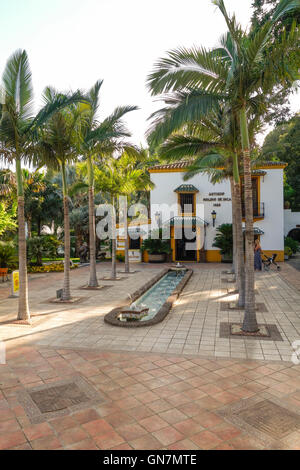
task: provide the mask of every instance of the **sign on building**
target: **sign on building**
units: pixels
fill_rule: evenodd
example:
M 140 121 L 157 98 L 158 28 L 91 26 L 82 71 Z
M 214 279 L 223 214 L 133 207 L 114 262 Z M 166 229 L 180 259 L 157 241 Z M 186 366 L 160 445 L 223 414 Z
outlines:
M 13 271 L 12 274 L 12 296 L 14 297 L 18 297 L 19 295 L 19 271 Z

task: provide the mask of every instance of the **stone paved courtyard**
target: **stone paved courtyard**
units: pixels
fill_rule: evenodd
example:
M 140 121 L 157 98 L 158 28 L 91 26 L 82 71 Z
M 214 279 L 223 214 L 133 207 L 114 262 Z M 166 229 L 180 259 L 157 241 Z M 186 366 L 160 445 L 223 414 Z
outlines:
M 194 274 L 169 315 L 160 325 L 133 330 L 123 329 L 104 324 L 103 316 L 143 284 L 156 275 L 163 266 L 142 264 L 135 267 L 139 272 L 130 275 L 120 274 L 121 281 L 102 281 L 103 285 L 112 286 L 96 292 L 76 289 L 86 283 L 88 268 L 81 268 L 72 272 L 72 295 L 83 298 L 76 304 L 53 304 L 48 302 L 61 285 L 62 273 L 30 277 L 30 303 L 33 320 L 33 326 L 17 326 L 11 322 L 16 316 L 17 300 L 8 298 L 9 290 L 4 284 L 0 289 L 0 340 L 6 341 L 7 365 L 0 365 L 0 449 L 54 449 L 58 448 L 101 449 L 300 449 L 300 366 L 291 363 L 292 342 L 300 339 L 300 291 L 298 287 L 300 272 L 285 264 L 281 273 L 259 273 L 256 278 L 257 302 L 266 306 L 257 314 L 259 323 L 276 324 L 283 341 L 246 338 L 219 338 L 219 323 L 240 322 L 243 312 L 225 310 L 221 303 L 234 301 L 233 284 L 225 282 L 231 277 L 223 274 L 224 265 L 193 265 Z M 49 409 L 48 399 L 62 386 L 71 391 L 71 396 L 62 401 L 76 406 L 56 411 L 58 415 L 42 414 L 35 420 L 29 396 L 43 397 L 40 391 L 46 389 L 46 397 L 40 409 Z M 109 275 L 109 264 L 103 263 L 97 265 L 99 277 Z M 86 383 L 84 389 L 72 395 L 72 383 Z M 91 388 L 96 400 L 87 401 Z M 60 383 L 67 379 L 67 386 Z
M 136 273 L 128 275 L 118 274 L 123 279 L 119 281 L 101 281 L 102 285 L 111 287 L 97 291 L 86 291 L 76 289 L 85 284 L 88 274 L 88 268 L 81 268 L 72 272 L 72 296 L 82 298 L 78 304 L 54 304 L 49 302 L 61 284 L 62 274 L 55 273 L 33 278 L 30 282 L 30 304 L 33 321 L 33 326 L 18 326 L 8 323 L 16 317 L 17 300 L 8 298 L 0 300 L 0 340 L 8 340 L 19 337 L 33 344 L 53 347 L 90 348 L 112 350 L 189 354 L 222 357 L 277 360 L 290 361 L 293 341 L 300 339 L 300 292 L 290 282 L 290 278 L 300 278 L 299 273 L 288 265 L 285 269 L 285 277 L 274 272 L 258 273 L 256 277 L 257 303 L 264 304 L 264 311 L 257 313 L 258 323 L 275 324 L 284 341 L 256 340 L 249 338 L 220 338 L 220 323 L 242 322 L 243 311 L 227 310 L 222 306 L 235 299 L 235 295 L 230 294 L 235 285 L 227 282 L 231 277 L 223 274 L 224 265 L 193 265 L 194 274 L 169 315 L 162 323 L 137 329 L 133 331 L 125 328 L 118 328 L 104 323 L 103 316 L 137 289 L 163 269 L 162 265 L 139 265 Z M 109 275 L 109 264 L 100 263 L 98 267 L 99 275 Z

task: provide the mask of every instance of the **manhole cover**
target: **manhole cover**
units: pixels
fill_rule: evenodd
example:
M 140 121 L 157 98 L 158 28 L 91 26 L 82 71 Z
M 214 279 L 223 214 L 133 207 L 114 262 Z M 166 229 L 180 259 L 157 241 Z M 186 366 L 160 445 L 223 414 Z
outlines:
M 300 428 L 300 417 L 286 409 L 270 401 L 265 400 L 245 410 L 240 411 L 238 415 L 241 419 L 258 430 L 267 434 L 276 439 L 280 439 Z
M 81 376 L 73 376 L 68 379 L 59 381 L 55 383 L 51 383 L 25 390 L 19 391 L 17 396 L 20 403 L 24 408 L 32 423 L 40 423 L 47 420 L 47 419 L 67 414 L 71 412 L 96 405 L 105 402 L 105 397 Z
M 234 404 L 225 406 L 224 408 L 217 411 L 217 413 L 231 423 L 240 428 L 246 433 L 252 435 L 262 441 L 268 447 L 273 448 L 277 448 L 278 444 L 282 446 L 282 439 L 286 438 L 300 429 L 300 414 L 294 412 L 291 405 L 287 405 L 281 406 L 281 400 L 276 398 L 268 399 L 263 399 L 256 396 L 249 399 L 244 399 Z
M 29 393 L 30 396 L 41 412 L 42 413 L 51 412 L 61 410 L 69 407 L 75 405 L 88 401 L 89 399 L 85 394 L 85 393 L 81 391 L 77 385 L 73 382 L 65 385 L 56 386 L 46 389 Z

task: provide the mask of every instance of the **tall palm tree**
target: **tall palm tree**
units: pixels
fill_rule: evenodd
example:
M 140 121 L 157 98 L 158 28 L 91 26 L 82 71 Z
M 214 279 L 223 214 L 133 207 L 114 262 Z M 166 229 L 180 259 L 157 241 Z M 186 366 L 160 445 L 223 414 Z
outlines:
M 229 108 L 220 104 L 218 111 L 210 113 L 207 117 L 201 118 L 196 122 L 184 126 L 181 133 L 172 134 L 158 149 L 160 157 L 166 160 L 174 160 L 187 159 L 191 161 L 190 167 L 184 177 L 186 181 L 200 172 L 208 174 L 210 180 L 214 184 L 226 179 L 230 181 L 232 200 L 233 253 L 233 265 L 236 276 L 237 289 L 239 294 L 237 303 L 239 307 L 244 307 L 245 299 L 245 284 L 244 253 L 242 227 L 242 216 L 239 161 L 240 147 L 236 129 L 232 128 L 237 125 Z M 149 138 L 151 142 L 151 134 Z
M 133 148 L 127 148 L 118 159 L 116 163 L 118 170 L 119 194 L 125 196 L 124 199 L 123 210 L 125 249 L 125 272 L 130 273 L 129 256 L 128 229 L 128 199 L 130 196 L 138 191 L 148 191 L 153 188 L 153 184 L 150 179 L 150 176 L 147 170 L 148 153 L 144 149 L 136 150 Z
M 27 54 L 25 50 L 17 50 L 8 60 L 2 77 L 2 81 L 0 117 L 0 153 L 1 157 L 15 164 L 16 172 L 17 195 L 18 205 L 18 234 L 19 256 L 19 287 L 18 320 L 26 323 L 30 323 L 30 315 L 28 301 L 28 289 L 26 255 L 26 242 L 25 227 L 24 204 L 24 190 L 22 170 L 22 163 L 29 163 L 35 154 L 35 146 L 37 133 L 37 129 L 46 121 L 51 117 L 54 112 L 67 104 L 70 98 L 66 99 L 53 100 L 53 102 L 43 107 L 35 117 L 33 115 L 33 98 L 32 77 Z
M 261 116 L 268 111 L 268 98 L 278 83 L 288 87 L 299 75 L 295 61 L 289 62 L 289 52 L 298 50 L 299 30 L 294 26 L 288 36 L 284 33 L 277 41 L 267 59 L 263 55 L 274 27 L 284 14 L 292 11 L 300 5 L 300 0 L 280 0 L 272 18 L 255 34 L 245 32 L 237 23 L 235 17 L 228 16 L 223 0 L 213 0 L 224 16 L 229 32 L 221 38 L 220 46 L 212 50 L 205 50 L 204 48 L 180 49 L 171 51 L 167 57 L 158 61 L 153 72 L 148 79 L 148 84 L 153 94 L 158 94 L 175 91 L 180 95 L 182 104 L 169 114 L 164 123 L 160 122 L 156 123 L 156 139 L 158 143 L 188 122 L 192 122 L 217 109 L 220 102 L 228 102 L 238 121 L 243 157 L 246 222 L 245 238 L 246 242 L 246 294 L 243 330 L 253 332 L 258 330 L 255 309 L 254 278 L 253 223 L 252 188 L 251 179 L 249 124 L 252 110 L 256 108 Z M 174 95 L 170 95 L 169 102 L 174 101 Z
M 101 161 L 107 154 L 119 149 L 121 144 L 120 139 L 130 136 L 130 134 L 122 122 L 122 119 L 126 113 L 139 109 L 135 106 L 131 106 L 117 107 L 110 116 L 109 116 L 100 123 L 97 118 L 97 114 L 99 106 L 99 94 L 103 81 L 99 79 L 86 95 L 89 102 L 81 128 L 81 133 L 82 137 L 80 149 L 82 154 L 86 160 L 87 166 L 89 205 L 89 239 L 90 261 L 90 274 L 88 287 L 98 287 L 96 268 L 95 222 L 94 187 L 94 160 Z
M 111 272 L 111 278 L 112 280 L 116 279 L 116 204 L 120 189 L 120 183 L 119 172 L 117 164 L 117 159 L 112 156 L 108 159 L 105 159 L 102 163 L 97 165 L 95 168 L 95 185 L 98 191 L 110 194 L 110 202 L 112 207 L 111 220 L 111 251 L 112 255 Z
M 40 141 L 39 143 L 40 157 L 34 162 L 40 165 L 44 164 L 49 167 L 60 171 L 62 179 L 63 205 L 64 219 L 64 273 L 63 290 L 61 300 L 68 301 L 71 299 L 70 286 L 70 232 L 69 209 L 69 190 L 67 176 L 67 167 L 69 163 L 75 161 L 78 155 L 77 153 L 78 143 L 85 105 L 80 103 L 72 103 L 68 106 L 55 112 L 43 127 L 40 133 Z M 44 93 L 44 99 L 46 104 L 50 104 L 64 95 L 58 93 L 54 88 L 47 87 Z

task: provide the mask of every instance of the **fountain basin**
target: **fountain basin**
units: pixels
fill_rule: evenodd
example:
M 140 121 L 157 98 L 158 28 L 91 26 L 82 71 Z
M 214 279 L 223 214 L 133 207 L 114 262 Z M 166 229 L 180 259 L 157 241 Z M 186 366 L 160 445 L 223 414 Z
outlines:
M 119 307 L 114 309 L 103 318 L 105 322 L 115 326 L 126 327 L 137 327 L 150 326 L 163 321 L 169 312 L 172 306 L 184 288 L 186 284 L 192 275 L 193 271 L 187 268 L 183 270 L 177 271 L 169 268 L 162 271 L 143 286 L 131 296 L 131 300 Z M 142 315 L 141 318 L 124 318 L 119 316 L 125 311 L 134 314 L 135 313 L 130 307 L 134 304 L 135 308 L 148 309 L 147 313 Z

